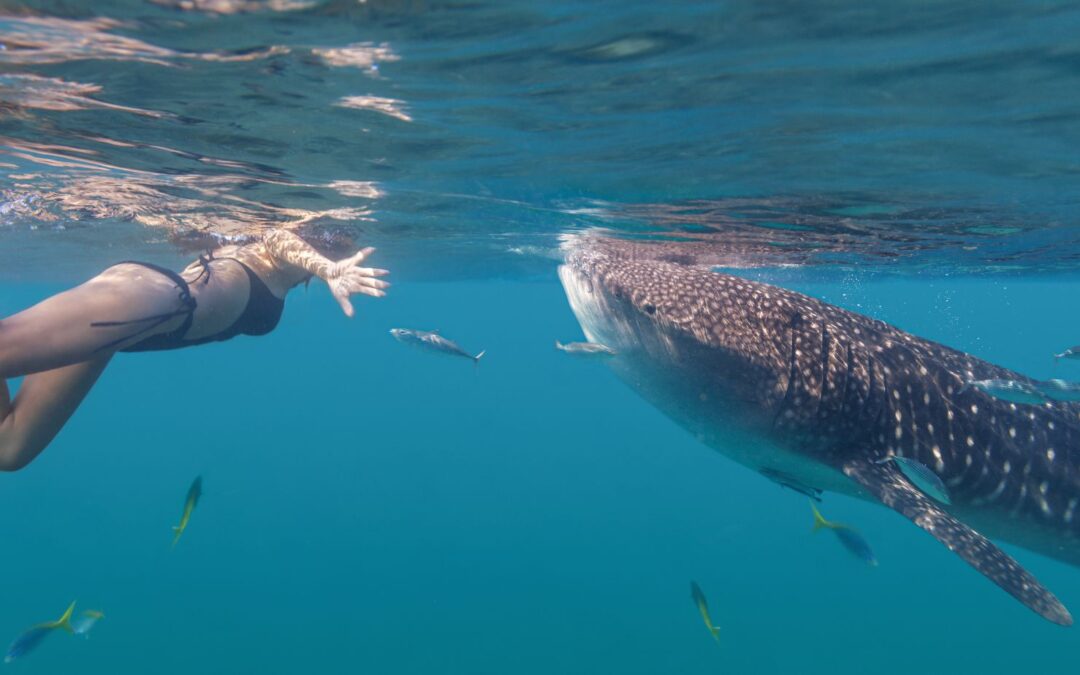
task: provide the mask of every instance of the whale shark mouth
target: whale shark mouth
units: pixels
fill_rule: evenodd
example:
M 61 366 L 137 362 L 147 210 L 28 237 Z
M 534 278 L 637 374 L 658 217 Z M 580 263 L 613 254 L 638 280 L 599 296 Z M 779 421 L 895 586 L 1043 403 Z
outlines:
M 798 385 L 815 385 L 823 393 L 830 349 L 844 343 L 849 357 L 845 379 L 855 379 L 848 344 L 863 347 L 877 339 L 882 345 L 870 344 L 867 350 L 885 360 L 892 353 L 874 348 L 902 343 L 909 353 L 927 343 L 918 358 L 952 358 L 955 354 L 878 322 L 777 287 L 744 280 L 664 259 L 662 245 L 659 256 L 650 258 L 646 247 L 589 234 L 567 236 L 562 245 L 567 261 L 558 270 L 568 301 L 588 339 L 610 345 L 619 354 L 608 362 L 640 394 L 706 443 L 720 416 L 710 411 L 752 398 L 737 390 L 740 380 L 765 380 L 758 401 L 769 421 L 768 432 L 774 432 L 775 413 L 784 407 L 808 419 L 812 417 L 798 407 L 814 402 L 820 413 L 822 397 L 789 394 Z M 890 447 L 851 447 L 851 439 L 838 436 L 818 439 L 833 449 L 826 455 L 816 454 L 811 461 L 829 463 L 830 473 L 845 483 L 844 492 L 857 493 L 901 513 L 1023 604 L 1053 623 L 1068 626 L 1074 621 L 1062 603 L 1012 557 L 910 484 L 893 462 L 877 463 Z M 877 394 L 874 404 L 860 409 L 880 412 L 871 419 L 853 420 L 848 430 L 894 416 L 881 373 L 903 371 L 903 355 L 898 363 L 877 363 L 867 370 L 868 379 L 860 383 L 864 400 Z M 804 457 L 810 451 L 803 437 L 788 438 L 788 451 Z M 803 348 L 804 360 L 795 362 L 799 338 L 820 346 L 821 354 Z M 654 385 L 661 392 L 677 392 L 682 402 L 644 393 Z M 723 400 L 717 382 L 737 392 Z M 753 415 L 749 406 L 733 416 L 741 421 Z M 771 389 L 782 394 L 779 408 L 769 396 Z M 757 469 L 769 465 L 734 459 Z M 739 359 L 755 362 L 739 371 Z M 978 368 L 997 368 L 984 362 Z

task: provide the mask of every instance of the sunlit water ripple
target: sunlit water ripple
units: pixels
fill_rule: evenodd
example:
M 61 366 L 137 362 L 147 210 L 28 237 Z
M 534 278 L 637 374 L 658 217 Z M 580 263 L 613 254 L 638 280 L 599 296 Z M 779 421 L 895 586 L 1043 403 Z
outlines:
M 1080 9 L 1064 3 L 1022 7 L 1006 2 L 951 4 L 674 3 L 658 12 L 655 2 L 478 2 L 243 0 L 127 0 L 78 6 L 67 2 L 2 3 L 0 23 L 0 267 L 7 276 L 56 278 L 56 252 L 73 261 L 62 274 L 80 275 L 122 257 L 177 258 L 222 240 L 244 239 L 267 227 L 290 227 L 347 242 L 356 238 L 380 247 L 402 277 L 442 278 L 531 275 L 550 268 L 562 232 L 598 227 L 679 249 L 680 259 L 708 265 L 881 265 L 897 271 L 1041 272 L 1075 267 L 1079 247 L 1074 204 L 1078 126 Z

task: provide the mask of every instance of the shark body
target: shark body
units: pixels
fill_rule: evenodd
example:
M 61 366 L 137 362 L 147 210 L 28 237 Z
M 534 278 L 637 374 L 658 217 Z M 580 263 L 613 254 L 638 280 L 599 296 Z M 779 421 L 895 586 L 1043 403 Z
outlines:
M 608 344 L 619 354 L 608 361 L 623 380 L 703 442 L 753 470 L 790 476 L 801 484 L 878 501 L 909 518 L 1022 603 L 1054 623 L 1071 626 L 1072 617 L 1062 603 L 1019 564 L 980 532 L 1080 566 L 1080 404 L 1055 402 L 1028 406 L 999 400 L 964 383 L 993 377 L 1029 383 L 1029 378 L 875 320 L 783 288 L 641 255 L 639 248 L 614 240 L 581 238 L 566 245 L 567 258 L 559 273 L 571 306 L 589 340 Z M 881 461 L 894 455 L 922 462 L 948 486 L 953 504 L 939 504 L 915 488 L 892 462 Z

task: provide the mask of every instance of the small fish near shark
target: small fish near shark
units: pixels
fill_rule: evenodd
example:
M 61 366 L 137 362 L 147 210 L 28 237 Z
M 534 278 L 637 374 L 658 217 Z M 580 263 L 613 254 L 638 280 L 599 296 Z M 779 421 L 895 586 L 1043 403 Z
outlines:
M 392 328 L 389 333 L 398 341 L 407 344 L 449 355 L 467 358 L 476 363 L 484 356 L 485 350 L 473 355 L 467 352 L 454 342 L 439 335 L 438 331 L 426 331 L 398 328 Z
M 784 473 L 784 472 L 769 468 L 762 468 L 759 471 L 763 476 L 783 487 L 804 495 L 813 500 L 818 502 L 822 501 L 821 495 L 823 490 L 802 483 L 795 477 Z
M 187 528 L 191 517 L 202 495 L 202 480 L 201 476 L 197 476 L 190 486 L 186 496 L 181 518 L 179 524 L 173 527 L 173 538 L 171 546 L 174 548 Z
M 1064 401 L 1027 405 L 1004 401 L 966 383 L 976 380 L 1027 381 L 1022 375 L 878 321 L 783 288 L 687 264 L 681 251 L 663 242 L 636 242 L 588 232 L 565 236 L 559 274 L 570 305 L 589 341 L 607 344 L 620 355 L 606 362 L 633 389 L 704 443 L 755 471 L 770 470 L 787 478 L 783 483 L 842 493 L 873 501 L 896 510 L 1030 609 L 1055 624 L 1070 626 L 1074 620 L 1064 605 L 1030 573 L 979 531 L 1080 567 L 1080 404 Z M 895 456 L 907 457 L 924 466 L 947 488 L 951 506 L 937 501 L 915 485 Z
M 1076 360 L 1080 360 L 1080 345 L 1077 345 L 1064 350 L 1064 351 L 1054 356 L 1055 360 L 1065 359 Z
M 1057 401 L 1080 402 L 1080 383 L 1073 382 L 1069 382 L 1059 379 L 1051 379 L 1044 382 L 1039 382 L 1038 387 L 1040 392 L 1049 399 Z
M 1052 379 L 1044 381 L 1032 380 L 1025 381 L 1001 379 L 967 381 L 965 387 L 974 387 L 1000 400 L 1027 405 L 1037 405 L 1052 401 L 1080 402 L 1080 384 L 1059 379 Z
M 695 581 L 691 581 L 691 598 L 695 605 L 707 629 L 717 643 L 721 640 L 719 634 L 720 628 L 713 623 L 706 598 L 701 588 Z
M 997 399 L 1008 402 L 1029 405 L 1037 405 L 1049 400 L 1034 383 L 1008 379 L 987 379 L 985 380 L 973 380 L 965 383 L 961 391 L 965 391 L 969 387 L 975 388 Z
M 895 462 L 907 479 L 923 493 L 946 505 L 950 505 L 951 501 L 947 488 L 938 476 L 926 466 L 920 462 L 903 456 L 896 455 L 874 462 L 879 465 L 891 461 Z
M 15 639 L 9 647 L 5 655 L 4 662 L 9 663 L 25 656 L 38 647 L 48 637 L 57 632 L 65 632 L 70 634 L 86 636 L 98 621 L 105 616 L 102 612 L 95 610 L 87 610 L 83 612 L 73 625 L 72 620 L 76 603 L 72 602 L 59 619 L 35 625 L 25 631 Z
M 877 567 L 878 561 L 870 545 L 860 533 L 853 528 L 847 525 L 830 521 L 824 518 L 812 500 L 810 504 L 814 518 L 813 531 L 827 530 L 833 533 L 845 549 L 855 557 L 872 567 Z
M 612 356 L 617 355 L 615 351 L 605 345 L 592 342 L 571 342 L 566 344 L 556 341 L 555 346 L 557 349 L 570 354 L 590 356 Z

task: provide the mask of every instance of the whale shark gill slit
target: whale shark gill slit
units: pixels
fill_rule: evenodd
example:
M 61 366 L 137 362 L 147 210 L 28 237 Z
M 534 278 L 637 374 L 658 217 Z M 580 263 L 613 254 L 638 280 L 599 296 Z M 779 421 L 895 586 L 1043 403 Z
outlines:
M 820 358 L 820 365 L 822 376 L 818 388 L 817 404 L 815 415 L 819 420 L 822 416 L 822 411 L 825 401 L 830 362 L 830 338 L 827 327 L 823 324 L 822 328 Z
M 798 321 L 798 314 L 791 321 L 787 385 L 785 389 L 783 397 L 777 407 L 772 427 L 776 428 L 783 424 L 781 420 L 786 411 L 790 411 L 790 404 L 792 399 L 797 385 L 798 377 L 797 362 L 796 358 L 797 350 L 797 342 L 796 329 Z
M 843 466 L 843 472 L 858 483 L 884 504 L 895 510 L 929 533 L 962 558 L 978 571 L 1032 610 L 1051 622 L 1064 626 L 1072 626 L 1073 618 L 1063 604 L 1033 576 L 1011 557 L 996 546 L 985 537 L 947 513 L 906 481 L 898 470 L 889 465 L 876 465 L 864 460 L 853 460 Z

